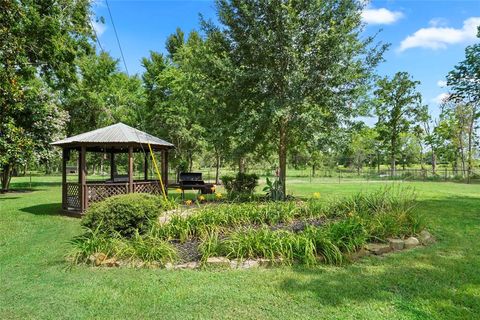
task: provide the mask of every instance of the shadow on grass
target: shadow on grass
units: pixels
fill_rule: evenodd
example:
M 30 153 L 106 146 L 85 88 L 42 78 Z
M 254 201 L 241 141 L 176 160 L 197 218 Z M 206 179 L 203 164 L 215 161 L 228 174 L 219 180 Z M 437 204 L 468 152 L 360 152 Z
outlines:
M 410 317 L 422 319 L 452 318 L 465 319 L 475 319 L 480 312 L 480 258 L 480 251 L 475 234 L 478 234 L 480 198 L 466 197 L 449 197 L 449 198 L 425 200 L 419 202 L 419 210 L 429 212 L 427 219 L 431 224 L 427 228 L 434 229 L 441 240 L 436 244 L 429 247 L 420 247 L 413 250 L 387 255 L 383 257 L 371 257 L 346 267 L 306 268 L 294 268 L 296 276 L 284 279 L 279 288 L 293 295 L 304 293 L 313 294 L 320 305 L 343 306 L 347 307 L 370 303 L 373 309 L 376 303 L 386 303 Z
M 20 211 L 36 215 L 64 215 L 61 209 L 61 203 L 44 203 L 46 204 L 41 204 L 23 208 L 20 209 Z
M 32 191 L 33 190 L 37 191 L 40 188 L 44 187 L 48 187 L 61 186 L 61 181 L 34 181 L 30 182 L 26 181 L 18 182 L 16 181 L 11 183 L 11 191 L 14 192 L 17 190 L 28 190 Z
M 5 194 L 0 194 L 0 201 L 5 200 L 12 200 L 17 199 L 20 197 L 10 196 L 2 196 Z

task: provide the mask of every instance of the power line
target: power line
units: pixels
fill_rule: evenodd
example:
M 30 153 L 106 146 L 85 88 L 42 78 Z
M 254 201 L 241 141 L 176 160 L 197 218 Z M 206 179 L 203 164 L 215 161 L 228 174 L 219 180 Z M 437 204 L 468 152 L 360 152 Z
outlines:
M 108 1 L 109 0 L 105 0 L 106 4 L 112 24 L 117 42 L 123 62 L 127 76 L 129 76 L 128 68 L 127 67 L 122 48 L 118 35 L 113 18 Z M 166 200 L 166 194 L 162 178 L 158 171 L 158 166 L 157 168 L 155 157 L 151 148 L 150 143 L 148 144 L 149 148 L 150 154 L 155 165 L 160 184 L 161 184 L 163 196 Z M 140 120 L 142 123 L 142 127 L 144 127 L 145 123 L 142 116 L 142 112 L 140 110 L 139 114 L 140 116 Z M 142 143 L 140 143 L 140 147 L 145 157 L 146 153 Z M 135 131 L 138 140 L 140 141 L 137 131 Z M 168 178 L 167 180 L 167 185 L 168 183 Z
M 118 35 L 113 18 L 108 1 L 109 0 L 105 0 L 106 4 L 109 14 L 112 24 L 116 38 L 116 39 L 120 52 L 123 62 L 127 75 L 129 75 L 129 74 L 126 62 L 124 56 L 122 48 Z
M 92 25 L 92 21 L 90 21 L 90 24 L 94 33 L 96 41 L 98 44 L 102 52 L 104 52 L 104 50 L 100 42 L 100 40 L 93 24 Z

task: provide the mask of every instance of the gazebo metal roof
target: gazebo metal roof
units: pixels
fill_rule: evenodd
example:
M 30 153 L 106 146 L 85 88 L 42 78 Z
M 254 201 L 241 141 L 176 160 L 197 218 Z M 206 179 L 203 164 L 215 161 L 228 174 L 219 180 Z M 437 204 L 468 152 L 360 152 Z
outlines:
M 119 123 L 63 139 L 52 143 L 52 145 L 63 147 L 68 147 L 85 146 L 96 147 L 121 145 L 126 146 L 133 146 L 137 147 L 142 145 L 146 145 L 150 144 L 154 149 L 165 149 L 174 148 L 174 145 L 166 141 L 139 130 L 122 123 Z

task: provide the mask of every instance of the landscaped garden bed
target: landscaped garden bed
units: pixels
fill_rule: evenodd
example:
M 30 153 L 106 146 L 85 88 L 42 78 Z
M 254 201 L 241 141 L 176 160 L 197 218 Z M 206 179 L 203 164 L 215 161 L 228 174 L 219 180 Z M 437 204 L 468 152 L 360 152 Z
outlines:
M 71 241 L 74 247 L 72 259 L 75 263 L 110 266 L 148 266 L 178 269 L 211 266 L 243 268 L 283 264 L 301 264 L 310 266 L 322 263 L 340 265 L 368 254 L 383 254 L 391 251 L 412 248 L 420 244 L 427 244 L 432 240 L 415 208 L 415 194 L 413 190 L 397 187 L 389 187 L 370 193 L 360 193 L 346 198 L 320 199 L 317 195 L 307 200 L 275 201 L 259 201 L 240 203 L 207 203 L 187 211 L 174 202 L 140 194 L 114 197 L 95 205 L 88 212 L 82 223 L 86 229 L 84 234 Z

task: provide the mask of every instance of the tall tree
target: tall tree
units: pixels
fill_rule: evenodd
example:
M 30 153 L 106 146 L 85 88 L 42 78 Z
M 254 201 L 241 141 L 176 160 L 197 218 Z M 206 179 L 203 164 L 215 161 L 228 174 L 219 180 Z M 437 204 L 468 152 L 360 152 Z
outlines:
M 285 195 L 286 182 L 287 152 L 293 143 L 306 143 L 319 131 L 331 130 L 354 111 L 356 99 L 359 93 L 363 93 L 374 66 L 380 61 L 384 46 L 376 46 L 370 48 L 373 38 L 360 39 L 363 28 L 361 20 L 363 2 L 352 0 L 305 1 L 279 0 L 272 1 L 262 0 L 255 1 L 217 0 L 217 11 L 222 31 L 229 42 L 231 58 L 239 72 L 236 76 L 237 91 L 241 93 L 242 100 L 236 113 L 239 120 L 245 120 L 243 126 L 260 138 L 258 142 L 267 145 L 275 145 L 278 156 L 281 186 Z
M 385 77 L 377 81 L 377 88 L 374 93 L 375 97 L 375 114 L 378 118 L 376 125 L 380 138 L 388 152 L 390 156 L 390 162 L 392 175 L 395 175 L 397 159 L 399 154 L 399 142 L 400 134 L 408 131 L 415 118 L 415 115 L 421 104 L 421 96 L 417 89 L 418 81 L 413 81 L 408 73 L 404 72 L 397 72 L 392 79 Z
M 183 69 L 186 57 L 179 54 L 183 47 L 194 47 L 199 45 L 203 42 L 197 32 L 192 32 L 185 43 L 178 47 L 172 59 L 159 53 L 151 52 L 150 57 L 142 60 L 145 71 L 142 76 L 146 92 L 145 119 L 145 128 L 150 132 L 166 138 L 176 145 L 174 163 L 180 169 L 192 169 L 194 155 L 204 148 L 203 129 L 198 120 L 199 105 L 200 103 L 192 90 L 192 76 Z M 187 159 L 186 168 L 181 159 Z
M 350 146 L 352 157 L 352 165 L 356 168 L 358 173 L 360 172 L 366 162 L 370 163 L 375 160 L 376 156 L 376 145 L 378 141 L 378 132 L 373 128 L 365 127 L 358 131 L 353 133 L 351 141 Z
M 3 173 L 1 179 L 3 191 L 7 189 L 12 170 L 20 162 L 25 161 L 24 157 L 29 154 L 27 147 L 34 148 L 40 144 L 45 143 L 44 139 L 35 140 L 39 128 L 53 130 L 57 127 L 47 127 L 49 112 L 30 113 L 25 110 L 35 110 L 28 96 L 39 86 L 34 83 L 38 77 L 51 88 L 58 89 L 64 89 L 76 78 L 76 58 L 92 51 L 92 47 L 90 43 L 92 32 L 90 22 L 90 2 L 86 0 L 61 0 L 53 2 L 49 0 L 28 0 L 20 1 L 0 0 L 0 6 L 2 10 L 0 14 L 0 165 Z M 46 105 L 43 99 L 39 99 L 39 107 Z M 15 152 L 16 148 L 24 152 Z
M 473 165 L 474 147 L 476 127 L 480 118 L 480 45 L 479 43 L 469 46 L 465 50 L 465 59 L 458 64 L 447 76 L 447 84 L 451 87 L 452 91 L 449 99 L 465 106 L 468 110 L 469 115 L 467 115 L 468 119 L 467 142 L 467 156 L 468 170 L 470 171 Z M 478 37 L 480 37 L 480 25 L 478 31 Z
M 435 129 L 438 125 L 438 122 L 433 120 L 431 115 L 429 112 L 427 105 L 423 105 L 418 109 L 417 114 L 417 119 L 418 126 L 415 131 L 415 132 L 419 138 L 420 143 L 422 143 L 422 140 L 427 144 L 430 149 L 431 160 L 430 158 L 432 169 L 432 174 L 435 175 L 436 173 L 437 159 L 438 137 L 436 134 Z
M 79 77 L 78 81 L 72 84 L 63 98 L 63 102 L 65 109 L 69 112 L 70 118 L 68 126 L 68 134 L 76 134 L 88 131 L 118 122 L 124 122 L 131 125 L 138 123 L 141 117 L 139 113 L 143 111 L 144 97 L 144 91 L 141 80 L 136 76 L 129 76 L 119 70 L 119 61 L 112 58 L 107 52 L 102 52 L 98 55 L 94 54 L 83 57 L 78 61 Z

